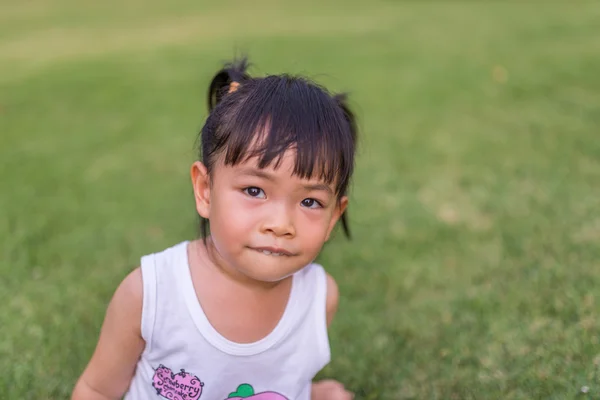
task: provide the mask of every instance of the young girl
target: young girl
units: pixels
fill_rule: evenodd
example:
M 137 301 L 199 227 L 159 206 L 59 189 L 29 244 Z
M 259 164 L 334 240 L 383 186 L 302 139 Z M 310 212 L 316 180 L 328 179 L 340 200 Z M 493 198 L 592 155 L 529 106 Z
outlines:
M 246 61 L 227 66 L 214 77 L 209 89 L 209 115 L 201 133 L 201 160 L 193 163 L 191 173 L 196 209 L 202 220 L 202 239 L 184 242 L 158 253 L 142 257 L 141 266 L 127 276 L 116 291 L 107 311 L 96 350 L 74 389 L 72 399 L 131 399 L 224 400 L 228 399 L 263 400 L 349 399 L 353 396 L 338 382 L 328 380 L 312 383 L 313 378 L 331 360 L 327 331 L 338 306 L 338 291 L 335 281 L 314 261 L 340 218 L 346 235 L 348 231 L 344 213 L 348 202 L 346 195 L 354 164 L 356 133 L 354 118 L 341 96 L 332 96 L 324 89 L 305 79 L 286 75 L 251 78 L 246 72 Z

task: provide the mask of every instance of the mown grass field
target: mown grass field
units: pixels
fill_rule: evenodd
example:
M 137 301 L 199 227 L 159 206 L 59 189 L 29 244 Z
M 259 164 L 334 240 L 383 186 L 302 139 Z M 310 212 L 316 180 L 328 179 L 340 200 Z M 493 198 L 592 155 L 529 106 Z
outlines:
M 219 64 L 240 51 L 248 52 L 257 74 L 287 72 L 305 74 L 337 91 L 350 91 L 362 130 L 361 149 L 351 197 L 352 243 L 339 236 L 327 246 L 320 260 L 338 281 L 342 295 L 339 313 L 331 332 L 333 360 L 320 376 L 340 379 L 362 399 L 557 399 L 600 398 L 600 4 L 596 2 L 431 2 L 399 1 L 277 2 L 273 0 L 204 2 L 31 0 L 0 3 L 0 397 L 8 399 L 65 399 L 90 357 L 107 303 L 118 283 L 139 261 L 140 256 L 194 237 L 197 228 L 187 170 L 195 155 L 194 141 L 206 115 L 205 90 Z

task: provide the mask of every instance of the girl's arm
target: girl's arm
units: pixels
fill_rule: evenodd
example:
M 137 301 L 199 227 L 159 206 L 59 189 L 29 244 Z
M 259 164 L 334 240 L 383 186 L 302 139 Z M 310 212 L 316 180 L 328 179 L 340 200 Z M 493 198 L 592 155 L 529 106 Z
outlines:
M 89 363 L 75 386 L 71 400 L 105 400 L 120 399 L 127 390 L 133 376 L 137 362 L 144 348 L 145 343 L 141 336 L 141 320 L 143 293 L 141 270 L 137 268 L 126 277 L 117 289 L 108 307 L 96 349 Z
M 312 383 L 311 396 L 311 400 L 349 400 L 353 399 L 354 395 L 345 389 L 344 385 L 334 380 L 323 380 Z M 338 287 L 334 279 L 327 273 L 327 287 L 326 308 L 327 324 L 330 325 L 338 309 L 339 295 Z
M 334 279 L 331 275 L 327 274 L 327 286 L 326 307 L 327 325 L 329 327 L 336 313 L 338 308 L 339 296 L 339 290 L 337 284 Z

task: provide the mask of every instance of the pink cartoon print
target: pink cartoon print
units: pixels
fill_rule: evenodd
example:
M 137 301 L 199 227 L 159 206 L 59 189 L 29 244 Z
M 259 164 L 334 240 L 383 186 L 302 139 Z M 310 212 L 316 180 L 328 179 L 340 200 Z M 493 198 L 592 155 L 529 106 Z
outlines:
M 161 364 L 155 371 L 153 379 L 152 385 L 156 390 L 157 395 L 172 400 L 198 400 L 201 396 L 203 384 L 199 378 L 181 369 L 179 373 L 175 374 L 174 375 L 171 369 Z
M 252 386 L 248 384 L 240 384 L 235 392 L 229 394 L 228 398 L 224 400 L 289 400 L 283 395 L 272 391 L 268 391 L 255 394 Z

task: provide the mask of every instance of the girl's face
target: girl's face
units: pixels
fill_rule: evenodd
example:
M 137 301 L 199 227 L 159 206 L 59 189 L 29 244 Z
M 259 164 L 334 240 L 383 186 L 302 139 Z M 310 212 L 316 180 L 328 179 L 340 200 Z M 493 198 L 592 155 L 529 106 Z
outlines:
M 192 177 L 198 214 L 210 220 L 211 243 L 215 252 L 213 261 L 248 278 L 263 282 L 277 282 L 303 268 L 315 259 L 347 205 L 346 196 L 338 202 L 333 186 L 317 179 L 302 179 L 292 174 L 295 160 L 295 152 L 287 151 L 277 169 L 270 166 L 263 169 L 258 169 L 256 158 L 234 166 L 226 166 L 220 161 L 216 162 L 209 180 L 205 166 L 199 161 L 192 166 Z

